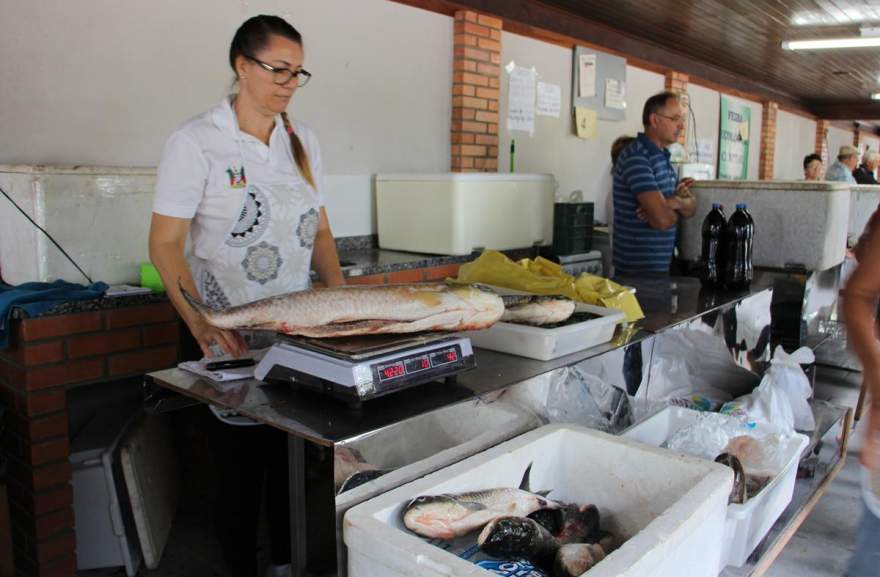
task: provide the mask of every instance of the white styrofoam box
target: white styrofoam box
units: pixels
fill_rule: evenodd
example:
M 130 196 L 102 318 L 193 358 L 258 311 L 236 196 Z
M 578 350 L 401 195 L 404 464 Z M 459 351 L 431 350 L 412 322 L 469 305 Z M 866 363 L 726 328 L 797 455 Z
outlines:
M 540 360 L 550 360 L 608 342 L 613 336 L 617 325 L 625 320 L 625 313 L 618 310 L 581 303 L 576 303 L 575 312 L 585 312 L 600 315 L 600 318 L 553 328 L 545 328 L 518 323 L 500 322 L 485 330 L 466 332 L 465 336 L 469 337 L 474 346 Z
M 337 534 L 337 550 L 339 572 L 342 577 L 347 566 L 342 531 L 344 513 L 352 507 L 380 494 L 477 453 L 538 426 L 540 422 L 536 415 L 511 403 L 499 400 L 489 403 L 478 399 L 449 406 L 429 414 L 415 417 L 340 444 L 358 451 L 365 461 L 381 469 L 394 469 L 385 475 L 336 496 Z
M 789 265 L 802 266 L 809 270 L 825 270 L 842 262 L 845 256 L 850 202 L 849 184 L 833 182 L 783 181 L 716 181 L 697 181 L 690 190 L 697 200 L 696 214 L 682 223 L 682 254 L 684 259 L 693 262 L 700 260 L 702 246 L 701 229 L 703 220 L 715 202 L 723 204 L 728 218 L 734 213 L 736 203 L 745 202 L 755 222 L 753 265 L 759 267 L 784 268 Z
M 378 174 L 376 180 L 377 216 L 379 244 L 381 248 L 423 253 L 463 255 L 482 248 L 499 250 L 529 247 L 535 244 L 547 245 L 552 243 L 553 209 L 556 180 L 550 174 L 444 173 L 440 174 Z
M 800 456 L 809 441 L 805 435 L 796 434 L 786 439 L 781 449 L 786 455 L 785 465 L 781 472 L 756 495 L 742 504 L 728 504 L 723 553 L 720 569 L 728 565 L 739 566 L 745 564 L 751 554 L 789 504 L 792 498 Z M 701 414 L 697 411 L 678 407 L 667 407 L 621 434 L 626 437 L 654 446 L 659 446 L 668 440 L 679 430 L 696 422 Z
M 548 425 L 527 433 L 350 509 L 345 515 L 344 536 L 349 554 L 348 573 L 350 577 L 451 577 L 489 577 L 491 573 L 430 544 L 404 528 L 401 517 L 404 506 L 416 496 L 517 486 L 526 468 L 531 464 L 531 490 L 550 490 L 548 498 L 580 504 L 593 503 L 599 508 L 603 527 L 629 540 L 590 570 L 590 577 L 681 576 L 697 577 L 717 575 L 727 498 L 733 482 L 732 471 L 720 465 L 683 456 L 589 429 L 568 425 Z
M 151 570 L 157 568 L 169 536 L 180 497 L 180 484 L 174 440 L 170 422 L 165 415 L 146 415 L 133 426 L 121 442 L 119 461 L 128 493 L 137 534 L 146 567 Z
M 878 201 L 880 201 L 880 185 L 851 185 L 851 198 L 848 231 L 849 238 L 853 241 L 857 240 L 864 230 L 867 223 L 871 216 L 878 208 Z
M 37 223 L 49 233 L 93 280 L 110 284 L 139 283 L 139 263 L 148 260 L 148 235 L 151 217 L 155 177 L 155 168 L 133 168 L 0 165 L 0 187 Z M 85 279 L 49 239 L 32 224 L 5 198 L 0 198 L 0 273 L 7 283 L 16 284 L 32 281 L 49 281 L 60 279 L 85 284 Z
M 142 559 L 133 523 L 125 507 L 126 494 L 116 473 L 117 448 L 122 437 L 133 421 L 132 412 L 117 412 L 94 417 L 72 441 L 70 459 L 72 467 L 73 505 L 76 523 L 77 570 L 85 570 L 124 566 L 127 577 L 134 577 L 137 573 Z

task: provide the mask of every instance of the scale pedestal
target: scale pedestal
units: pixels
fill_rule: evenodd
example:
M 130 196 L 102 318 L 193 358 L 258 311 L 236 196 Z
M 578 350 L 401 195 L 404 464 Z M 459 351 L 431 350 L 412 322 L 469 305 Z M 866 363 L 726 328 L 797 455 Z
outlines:
M 453 381 L 458 373 L 474 368 L 477 364 L 469 338 L 432 333 L 411 335 L 375 335 L 329 339 L 317 339 L 279 335 L 277 341 L 258 364 L 254 372 L 256 378 L 265 382 L 280 383 L 328 395 L 358 406 L 361 402 L 412 387 L 439 380 Z

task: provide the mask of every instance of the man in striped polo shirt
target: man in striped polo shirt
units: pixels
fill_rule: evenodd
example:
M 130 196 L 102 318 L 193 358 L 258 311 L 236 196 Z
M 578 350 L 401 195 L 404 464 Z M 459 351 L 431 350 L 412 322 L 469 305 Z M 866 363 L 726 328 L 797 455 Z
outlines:
M 647 99 L 643 111 L 644 132 L 622 151 L 613 170 L 613 263 L 616 275 L 669 272 L 676 236 L 677 224 L 680 219 L 692 217 L 696 210 L 695 201 L 688 191 L 693 179 L 686 178 L 679 182 L 669 159 L 671 153 L 665 148 L 677 141 L 684 126 L 684 112 L 677 94 L 664 92 Z

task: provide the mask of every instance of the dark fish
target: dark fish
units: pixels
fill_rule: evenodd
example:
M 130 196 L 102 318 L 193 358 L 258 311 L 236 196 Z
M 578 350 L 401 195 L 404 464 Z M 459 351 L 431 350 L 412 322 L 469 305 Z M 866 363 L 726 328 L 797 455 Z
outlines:
M 743 467 L 739 459 L 734 455 L 725 452 L 720 454 L 715 458 L 715 462 L 723 464 L 731 468 L 734 472 L 734 479 L 733 486 L 729 498 L 729 503 L 743 504 L 746 500 L 746 478 Z
M 546 325 L 558 323 L 566 320 L 574 313 L 575 304 L 572 299 L 560 296 L 540 295 L 506 295 L 502 297 L 505 309 L 500 321 L 505 322 L 523 323 L 534 325 Z
M 578 577 L 590 569 L 602 560 L 607 555 L 601 546 L 596 544 L 578 543 L 573 543 L 564 545 L 558 549 L 555 557 L 554 568 L 554 573 L 555 577 Z
M 543 509 L 531 514 L 529 518 L 533 519 L 559 540 L 560 544 L 583 542 L 593 543 L 599 539 L 599 525 L 600 519 L 598 509 L 593 505 L 578 506 L 573 504 L 567 504 L 559 509 Z
M 558 508 L 559 504 L 545 498 L 547 491 L 533 493 L 529 489 L 531 463 L 525 472 L 519 489 L 501 488 L 463 493 L 422 496 L 414 498 L 404 507 L 403 516 L 404 525 L 410 530 L 420 535 L 431 538 L 451 539 L 481 528 L 494 519 L 511 516 L 525 517 L 536 510 Z
M 339 489 L 337 495 L 353 489 L 377 478 L 389 472 L 390 471 L 376 469 L 374 470 L 367 470 L 355 472 L 345 479 Z
M 581 543 L 591 543 L 598 539 L 600 518 L 598 509 L 593 505 L 586 505 L 579 507 L 575 505 L 567 505 L 562 511 L 563 524 L 561 528 L 555 535 L 560 544 Z
M 538 560 L 555 555 L 560 545 L 557 539 L 535 520 L 527 517 L 502 517 L 494 520 L 484 527 L 477 540 L 477 544 L 481 551 L 492 556 L 502 558 L 512 558 L 523 557 L 530 560 Z

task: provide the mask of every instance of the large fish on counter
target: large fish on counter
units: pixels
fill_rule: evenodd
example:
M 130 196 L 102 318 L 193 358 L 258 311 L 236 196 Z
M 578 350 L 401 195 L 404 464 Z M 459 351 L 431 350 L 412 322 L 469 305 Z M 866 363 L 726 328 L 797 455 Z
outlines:
M 199 302 L 181 286 L 180 290 L 189 304 L 201 314 L 210 325 L 223 329 L 256 329 L 317 338 L 339 337 L 370 334 L 407 333 L 426 331 L 459 331 L 484 329 L 498 321 L 504 312 L 503 300 L 492 291 L 475 285 L 448 286 L 444 284 L 413 284 L 405 285 L 352 286 L 317 290 L 308 290 L 280 295 L 224 309 L 213 309 Z

